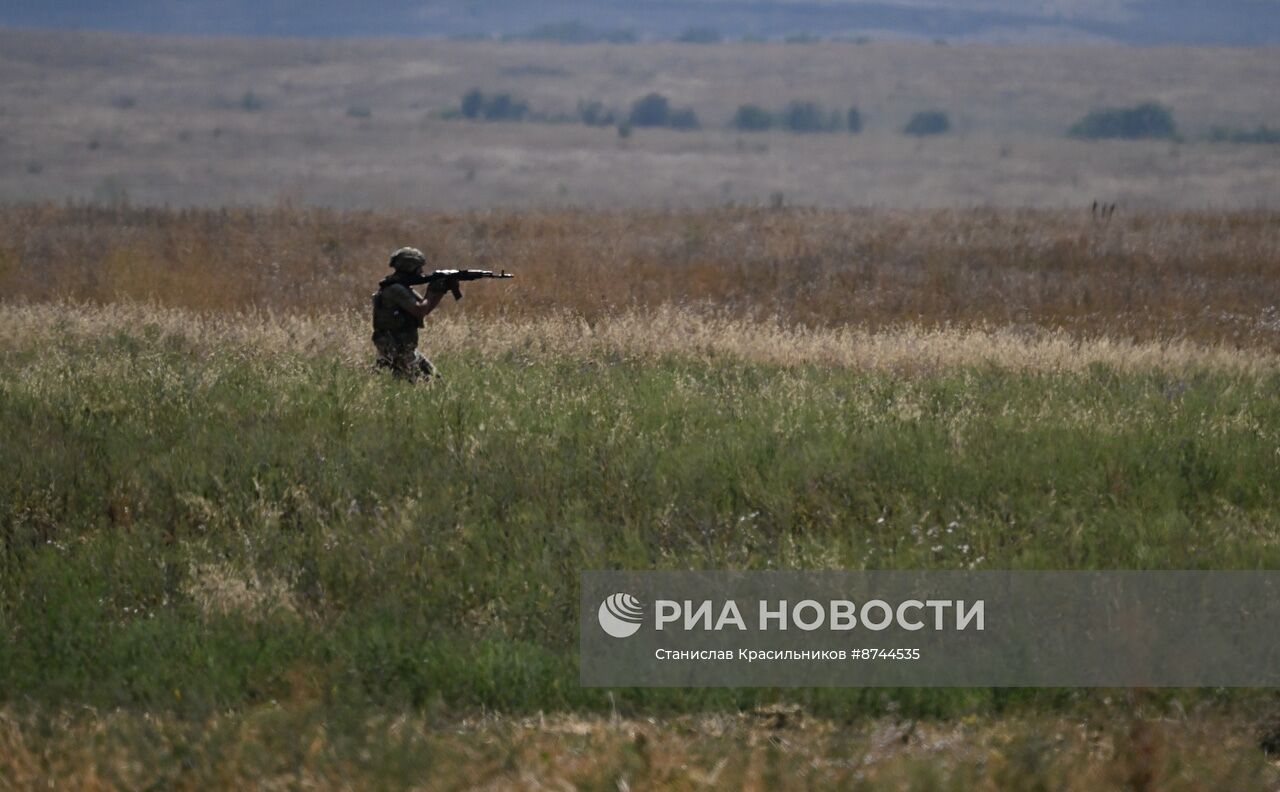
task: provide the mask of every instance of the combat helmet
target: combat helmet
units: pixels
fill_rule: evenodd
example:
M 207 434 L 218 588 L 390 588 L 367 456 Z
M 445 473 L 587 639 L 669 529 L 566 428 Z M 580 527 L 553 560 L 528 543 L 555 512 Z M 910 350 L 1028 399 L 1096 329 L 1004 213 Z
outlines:
M 410 247 L 402 247 L 393 253 L 389 261 L 389 266 L 400 272 L 411 272 L 425 265 L 426 260 L 425 256 L 420 250 Z

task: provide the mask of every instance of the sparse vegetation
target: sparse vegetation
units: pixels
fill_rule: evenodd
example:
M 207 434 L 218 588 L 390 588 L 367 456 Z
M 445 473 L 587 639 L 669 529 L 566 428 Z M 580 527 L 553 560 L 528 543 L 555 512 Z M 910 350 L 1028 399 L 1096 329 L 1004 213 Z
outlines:
M 240 108 L 247 112 L 258 112 L 266 108 L 266 102 L 252 90 L 248 90 L 242 96 L 240 100 Z
M 478 89 L 472 89 L 462 97 L 459 108 L 462 117 L 467 119 L 502 122 L 515 122 L 524 120 L 529 115 L 529 107 L 526 102 L 507 93 L 501 93 L 486 95 Z
M 1105 108 L 1091 112 L 1071 127 L 1068 132 L 1069 136 L 1086 139 L 1113 139 L 1173 138 L 1177 133 L 1171 110 L 1155 103 L 1144 103 L 1132 107 L 1114 108 Z
M 676 39 L 679 43 L 700 44 L 717 44 L 722 41 L 722 37 L 719 31 L 713 28 L 705 27 L 693 27 L 687 29 L 679 35 Z
M 579 21 L 569 21 L 540 26 L 522 35 L 512 38 L 536 41 L 550 41 L 565 44 L 584 44 L 601 43 L 624 44 L 634 43 L 639 39 L 634 31 L 625 29 L 602 29 L 593 27 Z
M 1117 214 L 1105 235 L 1092 226 L 1087 206 L 1078 211 L 773 211 L 745 207 L 681 213 L 557 211 L 483 214 L 351 213 L 314 209 L 183 211 L 50 205 L 0 208 L 0 293 L 13 300 L 151 300 L 198 311 L 267 309 L 278 312 L 364 310 L 371 282 L 380 277 L 389 245 L 415 243 L 454 267 L 519 269 L 519 289 L 473 289 L 455 309 L 479 316 L 530 317 L 555 309 L 591 319 L 629 308 L 652 310 L 665 304 L 714 306 L 741 319 L 775 317 L 789 326 L 882 328 L 902 325 L 972 327 L 1015 325 L 1069 333 L 1076 338 L 1179 339 L 1280 350 L 1280 221 L 1276 212 Z
M 1253 129 L 1240 129 L 1225 127 L 1215 127 L 1211 130 L 1210 139 L 1215 142 L 1223 142 L 1253 144 L 1280 144 L 1280 129 L 1271 128 L 1264 125 L 1260 125 Z
M 694 109 L 687 107 L 673 109 L 670 113 L 668 120 L 668 126 L 673 129 L 689 131 L 699 129 L 700 123 Z
M 632 105 L 628 120 L 629 125 L 637 128 L 654 127 L 666 127 L 682 130 L 691 130 L 698 129 L 700 125 L 695 111 L 689 107 L 673 108 L 666 97 L 657 93 L 650 93 L 635 101 Z
M 775 127 L 797 133 L 836 132 L 843 127 L 855 134 L 861 131 L 861 116 L 856 107 L 851 109 L 843 120 L 837 111 L 830 111 L 818 102 L 806 100 L 794 100 L 775 114 L 758 105 L 750 104 L 740 105 L 731 122 L 732 127 L 740 131 L 764 131 Z
M 836 130 L 839 125 L 839 117 L 826 111 L 820 103 L 809 101 L 802 101 L 798 100 L 790 103 L 780 114 L 780 125 L 792 132 L 808 133 L 813 132 L 827 132 Z
M 584 124 L 590 126 L 613 126 L 616 122 L 616 114 L 605 106 L 602 102 L 594 100 L 588 101 L 580 100 L 577 107 L 577 114 L 580 121 Z
M 18 46 L 23 31 L 0 31 L 0 52 L 26 80 L 0 81 L 0 105 L 6 109 L 5 166 L 18 177 L 0 181 L 0 202 L 85 200 L 108 173 L 125 180 L 135 201 L 172 206 L 274 205 L 283 195 L 304 204 L 385 209 L 408 206 L 439 210 L 528 205 L 564 183 L 578 205 L 638 208 L 669 205 L 704 208 L 731 199 L 766 202 L 776 189 L 803 206 L 1073 206 L 1093 195 L 1060 174 L 1076 172 L 1081 184 L 1117 179 L 1131 204 L 1185 209 L 1270 207 L 1280 202 L 1280 163 L 1263 144 L 1240 149 L 1227 158 L 1223 146 L 1186 145 L 1171 163 L 1168 145 L 1094 147 L 1082 158 L 1078 146 L 1059 144 L 1065 130 L 1094 103 L 1091 71 L 1070 68 L 1082 55 L 1077 46 L 988 49 L 901 43 L 903 60 L 885 58 L 880 45 L 756 46 L 727 42 L 717 46 L 568 47 L 440 40 L 411 52 L 375 41 L 307 42 L 278 39 L 209 42 L 49 33 L 49 49 Z M 1145 50 L 1143 58 L 1129 63 L 1121 50 L 1093 48 L 1089 55 L 1098 70 L 1124 75 L 1134 94 L 1160 96 L 1170 83 L 1197 100 L 1176 112 L 1190 139 L 1203 141 L 1213 125 L 1276 124 L 1258 109 L 1268 107 L 1265 86 L 1280 81 L 1280 60 L 1246 48 L 1212 51 L 1172 46 Z M 876 145 L 852 145 L 839 134 L 757 140 L 729 126 L 740 104 L 755 103 L 775 115 L 793 99 L 816 100 L 845 120 L 855 100 Z M 654 90 L 695 111 L 704 133 L 639 135 L 622 147 L 615 136 L 550 123 L 576 120 L 577 99 L 600 100 L 624 122 L 634 100 Z M 896 135 L 913 110 L 934 106 L 945 96 L 958 131 L 965 112 L 964 135 L 952 134 L 947 157 L 920 156 L 917 138 Z M 530 103 L 524 124 L 460 124 L 459 100 L 470 88 L 511 94 Z M 477 156 L 477 146 L 492 153 L 473 189 L 449 190 L 460 160 Z M 314 167 L 301 177 L 296 154 L 319 145 L 327 162 L 365 162 L 363 167 Z M 101 141 L 89 167 L 65 167 L 66 149 L 94 138 Z M 85 100 L 82 65 L 87 58 L 108 65 Z M 242 113 L 238 101 L 249 88 L 268 105 L 258 114 Z M 372 108 L 374 124 L 342 118 L 350 104 Z M 127 112 L 106 107 L 112 96 L 135 95 L 139 106 Z M 44 163 L 42 179 L 23 175 L 28 160 Z M 581 165 L 550 176 L 545 170 L 573 158 Z M 210 172 L 195 172 L 192 158 L 213 157 Z M 813 74 L 849 74 L 850 80 L 814 81 Z M 726 168 L 732 172 L 732 196 L 721 195 Z M 191 68 L 165 69 L 166 58 L 179 58 Z M 132 66 L 115 61 L 126 41 Z M 1001 142 L 1012 142 L 1012 156 L 999 160 Z M 323 107 L 346 123 L 324 124 Z M 404 182 L 389 190 L 389 173 Z M 185 130 L 190 145 L 176 143 Z
M 951 127 L 949 118 L 945 112 L 935 110 L 918 112 L 914 114 L 903 129 L 903 133 L 910 136 L 933 136 L 947 133 Z
M 130 789 L 304 788 L 318 790 L 426 788 L 470 788 L 681 789 L 801 790 L 850 788 L 872 792 L 921 788 L 949 792 L 975 790 L 1063 790 L 1067 792 L 1133 792 L 1149 781 L 1148 789 L 1214 789 L 1256 792 L 1274 789 L 1278 775 L 1240 720 L 1212 712 L 1191 718 L 1144 703 L 1117 714 L 1066 717 L 1017 712 L 998 718 L 910 721 L 890 716 L 846 722 L 815 717 L 798 706 L 774 705 L 699 716 L 591 716 L 485 717 L 451 722 L 437 710 L 371 716 L 316 704 L 306 675 L 298 675 L 290 701 L 201 719 L 78 710 L 47 716 L 0 710 L 0 774 L 18 788 L 84 789 L 110 777 Z
M 738 130 L 748 132 L 765 131 L 771 128 L 773 124 L 773 115 L 766 109 L 754 104 L 746 104 L 739 107 L 731 123 L 732 127 Z
M 846 130 L 851 134 L 858 134 L 862 132 L 863 126 L 862 116 L 857 106 L 850 107 L 846 115 Z

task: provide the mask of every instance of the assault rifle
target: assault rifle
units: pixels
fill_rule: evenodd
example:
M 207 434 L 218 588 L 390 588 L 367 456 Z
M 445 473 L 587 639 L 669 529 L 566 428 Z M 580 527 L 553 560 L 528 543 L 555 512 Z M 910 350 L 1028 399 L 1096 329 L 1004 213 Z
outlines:
M 485 270 L 452 270 L 439 270 L 426 274 L 419 274 L 411 275 L 400 281 L 409 285 L 417 285 L 428 284 L 429 290 L 440 292 L 450 291 L 456 300 L 460 300 L 462 296 L 459 282 L 493 278 L 508 279 L 514 276 L 503 270 L 497 273 Z

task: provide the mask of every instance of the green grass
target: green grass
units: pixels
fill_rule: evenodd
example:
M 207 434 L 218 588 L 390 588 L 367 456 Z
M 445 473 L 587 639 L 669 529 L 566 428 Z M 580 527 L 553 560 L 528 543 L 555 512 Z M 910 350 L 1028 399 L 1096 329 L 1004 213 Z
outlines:
M 141 328 L 90 341 L 10 342 L 0 352 L 0 696 L 14 705 L 124 707 L 189 717 L 298 697 L 334 708 L 526 713 L 548 710 L 655 712 L 730 710 L 783 696 L 823 714 L 850 716 L 896 711 L 925 716 L 1073 706 L 1097 696 L 1071 691 L 904 690 L 896 691 L 587 690 L 577 686 L 577 574 L 584 568 L 1270 568 L 1278 565 L 1280 376 L 1215 371 L 1053 374 L 987 366 L 905 376 L 845 369 L 617 358 L 613 360 L 440 357 L 444 387 L 413 387 L 334 360 L 257 353 L 246 347 L 203 348 L 191 338 Z

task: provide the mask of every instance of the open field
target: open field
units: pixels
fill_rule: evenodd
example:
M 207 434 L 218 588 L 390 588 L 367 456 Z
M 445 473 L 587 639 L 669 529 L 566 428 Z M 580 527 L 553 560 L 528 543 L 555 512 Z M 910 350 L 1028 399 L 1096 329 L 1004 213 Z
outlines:
M 682 207 L 769 202 L 777 192 L 790 203 L 832 206 L 952 207 L 973 205 L 1087 207 L 1093 200 L 1117 201 L 1127 208 L 1251 208 L 1280 206 L 1280 147 L 1204 142 L 1211 127 L 1280 127 L 1272 86 L 1280 82 L 1280 61 L 1274 48 L 1123 47 L 1107 45 L 1000 46 L 873 43 L 576 46 L 393 40 L 198 39 L 3 30 L 0 41 L 0 201 L 126 198 L 149 205 L 314 203 L 340 207 L 442 209 L 506 206 Z M 543 123 L 485 124 L 440 119 L 470 89 L 513 92 L 545 116 L 572 115 L 579 100 L 598 100 L 620 111 L 651 90 L 696 109 L 705 129 L 694 133 L 644 129 L 621 141 L 614 129 Z M 738 134 L 725 128 L 738 105 L 753 102 L 776 108 L 794 99 L 814 99 L 842 112 L 856 103 L 866 123 L 864 134 Z M 1066 128 L 1092 108 L 1157 100 L 1171 107 L 1187 142 L 1086 142 L 1065 139 Z M 934 108 L 949 112 L 955 134 L 923 141 L 898 134 L 912 112 Z
M 1275 789 L 1276 693 L 1270 690 L 791 689 L 584 689 L 577 684 L 579 569 L 1268 569 L 1280 567 L 1280 360 L 1277 356 L 1277 227 L 1273 212 L 1124 214 L 1103 225 L 1078 212 L 718 210 L 701 212 L 351 213 L 300 209 L 193 211 L 22 206 L 0 212 L 0 787 L 287 788 L 602 788 Z M 510 266 L 518 280 L 477 285 L 430 317 L 424 343 L 446 380 L 420 388 L 371 372 L 364 305 L 391 246 L 420 243 L 440 266 Z
M 442 315 L 523 320 L 563 315 L 588 321 L 669 306 L 689 309 L 703 316 L 769 322 L 792 328 L 999 328 L 1012 333 L 1064 332 L 1073 338 L 1197 343 L 1274 351 L 1280 348 L 1280 214 L 1273 212 L 1118 214 L 1111 223 L 1096 223 L 1086 211 L 872 211 L 722 209 L 697 212 L 566 211 L 446 213 L 373 213 L 299 209 L 182 211 L 31 206 L 0 209 L 0 290 L 9 300 L 144 301 L 203 312 L 255 310 L 324 316 L 368 309 L 369 294 L 385 273 L 389 250 L 406 243 L 426 249 L 435 267 L 510 269 L 518 280 L 476 285 L 460 304 L 448 299 Z
M 583 568 L 1270 568 L 1280 563 L 1274 450 L 1280 444 L 1279 373 L 1273 356 L 1226 348 L 1061 343 L 995 334 L 859 337 L 819 330 L 806 337 L 822 349 L 853 348 L 846 360 L 768 359 L 793 339 L 783 330 L 714 322 L 669 313 L 597 322 L 467 319 L 436 323 L 432 350 L 449 379 L 443 388 L 415 388 L 369 373 L 356 318 L 206 316 L 135 305 L 0 307 L 0 469 L 5 469 L 0 564 L 0 781 L 22 787 L 40 778 L 104 786 L 236 787 L 245 779 L 280 783 L 522 787 L 565 780 L 581 788 L 824 785 L 861 781 L 871 790 L 932 783 L 935 788 L 1201 788 L 1213 778 L 1234 788 L 1271 788 L 1276 777 L 1259 745 L 1275 703 L 1271 691 L 771 690 L 589 690 L 576 687 L 576 571 Z M 682 345 L 661 326 L 695 328 Z M 858 358 L 859 348 L 890 356 L 880 364 Z
M 308 705 L 270 705 L 251 711 L 193 722 L 167 717 L 142 718 L 121 712 L 21 716 L 0 710 L 0 785 L 8 779 L 15 787 L 55 786 L 91 790 L 125 787 L 203 790 L 208 788 L 415 789 L 753 790 L 846 788 L 860 790 L 1108 790 L 1271 790 L 1280 780 L 1280 772 L 1254 748 L 1251 730 L 1218 715 L 1155 718 L 1138 711 L 1135 717 L 1070 718 L 1013 716 L 995 722 L 970 718 L 947 723 L 883 719 L 847 724 L 812 718 L 791 707 L 770 707 L 741 714 L 647 719 L 536 717 L 475 719 L 445 724 L 412 714 L 361 719 Z

